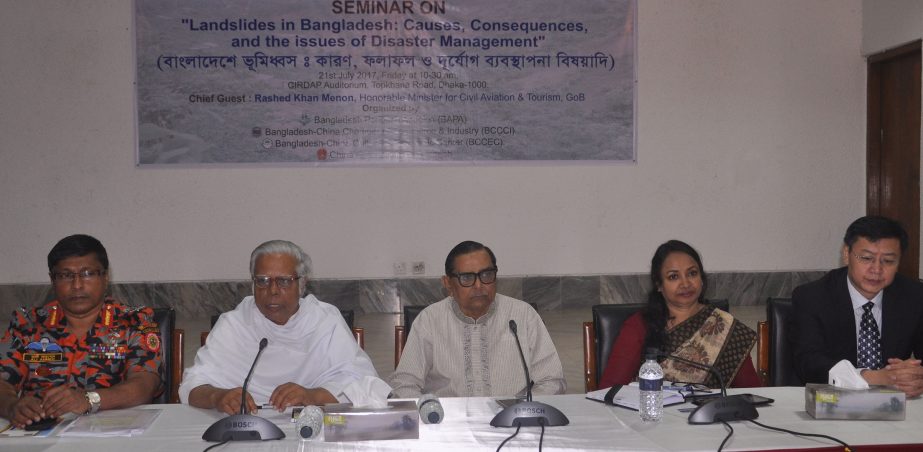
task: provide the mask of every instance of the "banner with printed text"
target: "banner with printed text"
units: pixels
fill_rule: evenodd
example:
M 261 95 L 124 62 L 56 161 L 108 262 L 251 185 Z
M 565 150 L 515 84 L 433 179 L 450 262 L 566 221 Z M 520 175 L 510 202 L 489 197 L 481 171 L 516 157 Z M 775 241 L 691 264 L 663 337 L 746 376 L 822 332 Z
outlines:
M 339 166 L 360 165 L 470 164 L 527 161 L 590 161 L 635 162 L 635 0 L 326 0 L 203 0 L 193 1 L 135 0 L 138 127 L 138 161 L 139 165 L 277 163 L 284 162 Z

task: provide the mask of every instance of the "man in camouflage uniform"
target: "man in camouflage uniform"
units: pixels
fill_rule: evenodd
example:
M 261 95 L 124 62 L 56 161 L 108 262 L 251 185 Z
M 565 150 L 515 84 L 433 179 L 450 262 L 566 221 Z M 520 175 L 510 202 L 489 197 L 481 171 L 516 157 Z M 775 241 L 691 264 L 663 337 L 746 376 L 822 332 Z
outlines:
M 97 239 L 86 235 L 73 235 L 60 240 L 48 255 L 49 272 L 56 298 L 43 306 L 29 310 L 23 308 L 13 313 L 9 329 L 0 341 L 0 390 L 0 414 L 20 428 L 45 418 L 56 418 L 66 413 L 83 414 L 105 409 L 125 408 L 150 402 L 161 388 L 161 342 L 151 308 L 130 308 L 106 296 L 108 288 L 108 258 L 105 249 Z

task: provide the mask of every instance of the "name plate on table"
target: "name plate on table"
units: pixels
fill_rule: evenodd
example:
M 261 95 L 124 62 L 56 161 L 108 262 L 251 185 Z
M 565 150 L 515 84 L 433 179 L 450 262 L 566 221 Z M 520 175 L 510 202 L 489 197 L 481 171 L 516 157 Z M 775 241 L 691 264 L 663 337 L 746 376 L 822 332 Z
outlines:
M 808 413 L 816 419 L 869 420 L 904 420 L 906 413 L 906 397 L 903 392 L 888 386 L 872 386 L 868 389 L 847 389 L 825 384 L 816 384 L 810 383 L 805 386 L 805 406 Z
M 419 416 L 415 401 L 394 401 L 389 403 L 387 408 L 355 408 L 349 403 L 329 405 L 324 406 L 324 442 L 404 439 L 419 439 Z

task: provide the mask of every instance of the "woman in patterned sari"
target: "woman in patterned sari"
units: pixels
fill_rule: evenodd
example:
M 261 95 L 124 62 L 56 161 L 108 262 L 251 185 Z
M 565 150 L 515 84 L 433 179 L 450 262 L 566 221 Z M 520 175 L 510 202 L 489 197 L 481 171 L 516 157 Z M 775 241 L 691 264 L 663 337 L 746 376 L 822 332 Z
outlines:
M 711 365 L 731 387 L 754 387 L 762 385 L 750 357 L 750 352 L 756 341 L 756 333 L 729 314 L 707 303 L 704 296 L 707 285 L 707 278 L 699 254 L 689 245 L 679 240 L 671 240 L 659 246 L 652 259 L 650 273 L 652 284 L 646 307 L 625 321 L 615 342 L 599 384 L 600 388 L 626 384 L 636 379 L 643 357 L 643 350 L 654 347 L 668 355 L 675 355 L 694 362 Z M 668 357 L 660 361 L 667 382 L 703 384 L 713 388 L 721 387 L 716 378 L 706 371 Z

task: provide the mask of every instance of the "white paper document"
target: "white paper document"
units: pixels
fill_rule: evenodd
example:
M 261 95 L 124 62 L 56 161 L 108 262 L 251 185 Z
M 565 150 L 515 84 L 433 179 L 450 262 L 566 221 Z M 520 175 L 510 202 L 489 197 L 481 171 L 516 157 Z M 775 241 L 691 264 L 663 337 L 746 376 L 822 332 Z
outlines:
M 80 416 L 62 431 L 60 436 L 65 437 L 127 437 L 140 435 L 149 428 L 160 414 L 162 410 L 158 409 L 124 409 L 120 410 L 113 410 L 101 411 L 95 414 Z
M 640 404 L 640 390 L 636 383 L 628 385 L 620 386 L 617 391 L 613 396 L 612 403 L 616 405 L 635 410 L 639 410 Z M 676 391 L 663 389 L 663 402 L 664 406 L 679 404 L 685 401 L 683 395 Z M 605 397 L 611 388 L 607 388 L 589 392 L 585 395 L 587 399 L 605 402 Z

